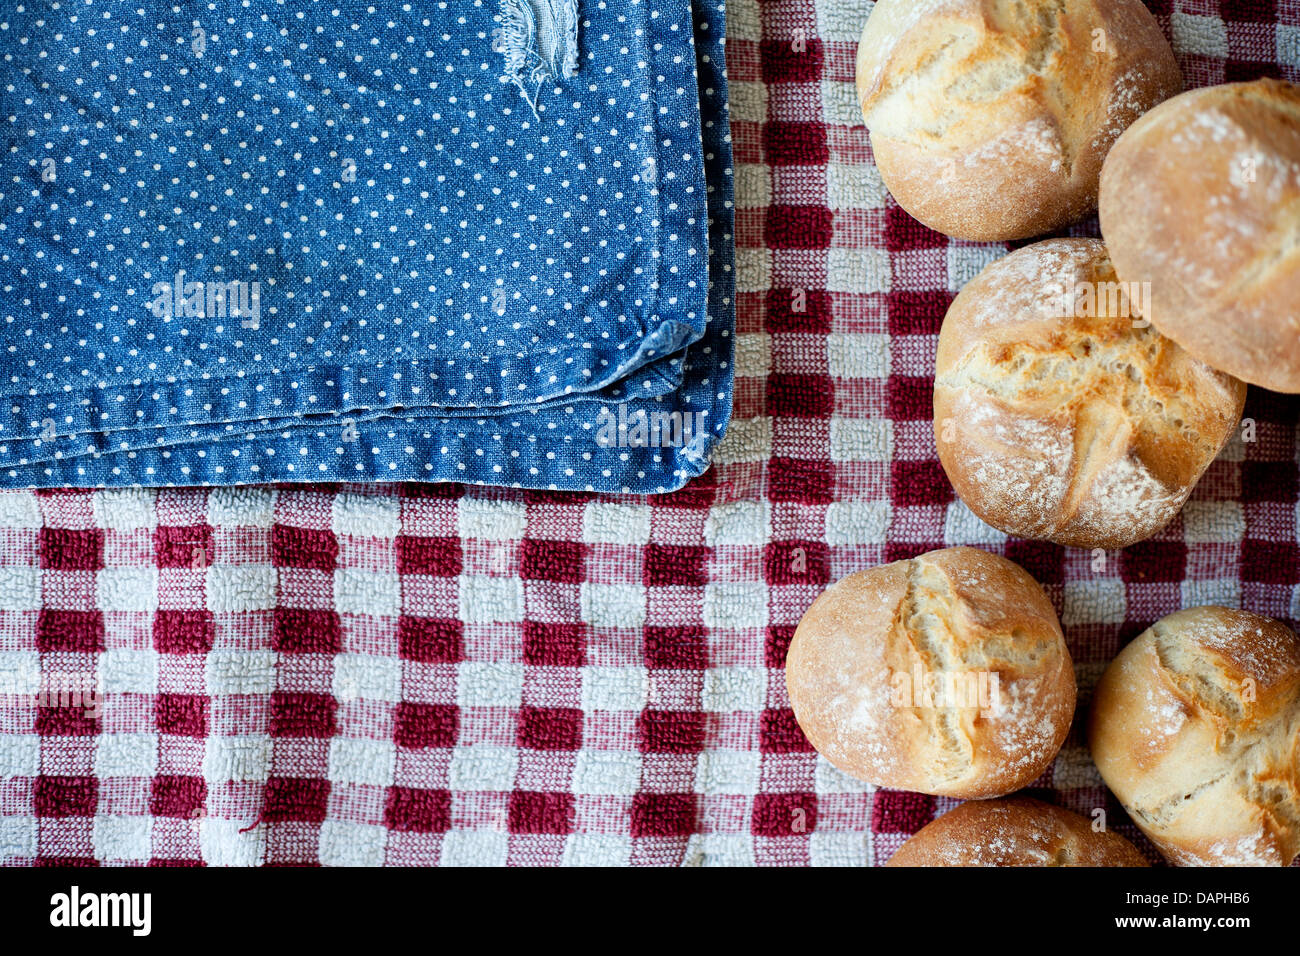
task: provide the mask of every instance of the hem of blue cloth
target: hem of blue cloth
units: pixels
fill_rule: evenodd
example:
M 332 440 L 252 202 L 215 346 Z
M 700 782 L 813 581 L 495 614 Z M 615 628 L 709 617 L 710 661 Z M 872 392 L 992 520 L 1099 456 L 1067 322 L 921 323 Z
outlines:
M 341 412 L 296 414 L 270 419 L 246 419 L 230 421 L 177 423 L 169 425 L 116 429 L 54 439 L 0 443 L 0 476 L 6 467 L 41 465 L 58 459 L 83 463 L 96 457 L 130 451 L 152 452 L 164 449 L 175 451 L 190 446 L 237 438 L 255 440 L 255 436 L 281 434 L 284 438 L 305 429 L 337 429 L 365 422 L 445 420 L 506 417 L 513 409 L 471 409 L 451 410 L 432 407 L 396 406 L 345 410 Z M 640 385 L 634 389 L 636 400 L 642 401 L 670 394 L 682 387 L 684 350 L 664 355 L 634 371 Z M 547 401 L 515 407 L 514 411 L 549 409 L 585 397 L 613 404 L 630 400 L 625 382 L 616 380 L 590 392 L 558 396 Z

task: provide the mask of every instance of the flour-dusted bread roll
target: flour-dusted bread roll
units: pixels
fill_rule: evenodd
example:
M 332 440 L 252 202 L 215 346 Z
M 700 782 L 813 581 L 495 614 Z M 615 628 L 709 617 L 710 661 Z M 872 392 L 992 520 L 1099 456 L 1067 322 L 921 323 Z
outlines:
M 1295 239 L 1300 226 L 1300 87 L 1282 81 L 1264 80 L 1194 90 L 1166 102 L 1136 123 L 1118 140 L 1103 169 L 1100 204 L 1101 227 L 1121 280 L 1151 283 L 1149 319 L 1159 330 L 1198 357 L 1247 382 L 1280 392 L 1300 393 L 1300 248 Z
M 1073 668 L 1054 609 L 1041 588 L 1021 567 L 999 556 L 972 548 L 949 548 L 853 574 L 827 589 L 805 614 L 796 631 L 786 661 L 787 685 L 795 716 L 813 746 L 833 764 L 853 776 L 880 786 L 965 798 L 1001 796 L 1032 782 L 1053 760 L 1068 732 L 1077 695 Z
M 1129 644 L 1107 668 L 1096 690 L 1088 727 L 1093 758 L 1103 778 L 1139 826 L 1170 861 L 1180 865 L 1288 865 L 1300 852 L 1300 645 L 1295 634 L 1276 620 L 1215 606 L 1183 610 L 1163 618 Z
M 893 867 L 1146 867 L 1150 864 L 1126 838 L 1106 830 L 1094 830 L 1092 821 L 1070 811 L 1027 797 L 966 802 L 928 824 L 903 844 L 886 865 Z
M 1147 110 L 1182 90 L 1182 78 L 1172 50 L 1142 0 L 878 0 L 863 32 L 856 61 L 858 93 L 880 174 L 899 204 L 922 223 L 951 236 L 983 242 L 1016 239 L 1050 232 L 1096 209 L 1099 174 L 1107 152 L 1123 130 Z
M 1240 421 L 1247 387 L 1197 360 L 1136 316 L 1142 290 L 1121 288 L 1100 240 L 1060 238 L 1025 247 L 994 263 L 964 287 L 946 315 L 939 338 L 934 398 L 936 443 L 942 464 L 960 498 L 985 522 L 1013 535 L 1085 548 L 1121 548 L 1154 535 L 1173 518 Z

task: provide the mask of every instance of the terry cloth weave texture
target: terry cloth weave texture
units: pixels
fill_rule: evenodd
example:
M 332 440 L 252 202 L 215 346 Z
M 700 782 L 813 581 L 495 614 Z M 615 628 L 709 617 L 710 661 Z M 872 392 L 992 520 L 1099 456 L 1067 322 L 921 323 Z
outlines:
M 673 490 L 704 470 L 730 415 L 733 306 L 731 180 L 724 83 L 700 91 L 696 55 L 721 57 L 721 12 L 695 42 L 691 0 L 606 5 L 568 0 L 506 0 L 402 6 L 286 0 L 260 12 L 241 0 L 180 3 L 159 11 L 112 0 L 88 10 L 73 4 L 18 5 L 0 24 L 6 80 L 0 90 L 0 252 L 5 348 L 0 351 L 0 484 L 11 486 L 180 486 L 335 480 L 421 480 L 634 493 Z
M 794 625 L 828 582 L 869 565 L 963 543 L 1007 554 L 1042 581 L 1061 616 L 1081 682 L 1081 716 L 1104 664 L 1142 628 L 1175 608 L 1210 603 L 1244 607 L 1297 625 L 1299 572 L 1296 399 L 1251 390 L 1252 442 L 1235 441 L 1212 467 L 1180 518 L 1154 540 L 1094 562 L 1092 553 L 1008 539 L 978 522 L 955 499 L 934 455 L 929 395 L 939 320 L 958 288 L 1005 248 L 955 243 L 919 227 L 889 200 L 875 171 L 852 89 L 855 43 L 870 3 L 730 0 L 727 44 L 737 156 L 739 321 L 736 418 L 711 470 L 675 494 L 640 498 L 420 485 L 81 491 L 0 493 L 0 664 L 9 692 L 0 699 L 0 855 L 6 862 L 404 864 L 876 864 L 953 801 L 865 787 L 819 760 L 793 721 L 781 671 Z M 1193 85 L 1272 74 L 1300 81 L 1300 10 L 1295 3 L 1155 5 Z M 1112 826 L 1151 852 L 1107 793 L 1086 753 L 1080 723 L 1032 793 L 1080 812 L 1104 806 Z M 91 707 L 69 706 L 81 680 L 91 684 Z

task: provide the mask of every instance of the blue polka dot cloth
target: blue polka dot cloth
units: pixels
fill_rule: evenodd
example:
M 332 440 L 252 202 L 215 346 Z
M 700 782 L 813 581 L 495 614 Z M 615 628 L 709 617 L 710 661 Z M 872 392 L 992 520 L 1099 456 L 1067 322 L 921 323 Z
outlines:
M 705 471 L 730 417 L 734 318 L 732 178 L 721 0 L 465 0 L 381 5 L 349 0 L 182 0 L 168 5 L 108 0 L 8 4 L 0 16 L 0 378 L 0 484 L 8 486 L 163 486 L 325 481 L 438 481 L 635 494 L 671 491 Z

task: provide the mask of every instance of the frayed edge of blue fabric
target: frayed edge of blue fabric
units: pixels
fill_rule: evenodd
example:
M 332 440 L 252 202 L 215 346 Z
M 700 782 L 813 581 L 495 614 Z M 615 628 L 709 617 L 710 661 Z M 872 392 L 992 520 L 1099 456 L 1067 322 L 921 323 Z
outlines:
M 499 0 L 501 23 L 497 45 L 504 58 L 503 79 L 515 85 L 538 119 L 537 101 L 543 84 L 576 76 L 578 56 L 578 0 Z

